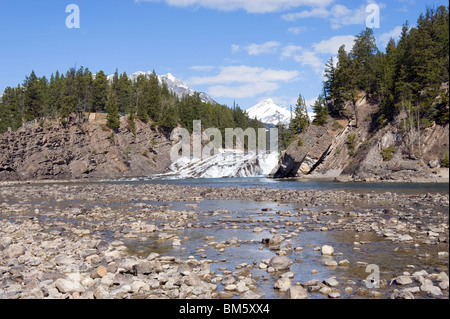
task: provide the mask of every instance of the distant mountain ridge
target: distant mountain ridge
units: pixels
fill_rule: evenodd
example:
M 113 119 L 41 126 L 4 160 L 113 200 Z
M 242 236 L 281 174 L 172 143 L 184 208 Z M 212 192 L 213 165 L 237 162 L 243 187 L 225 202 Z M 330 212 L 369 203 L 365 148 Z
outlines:
M 192 96 L 198 92 L 201 100 L 205 103 L 218 104 L 215 100 L 205 93 L 196 91 L 188 86 L 187 84 L 173 76 L 171 73 L 164 75 L 158 75 L 159 81 L 161 85 L 163 82 L 167 84 L 169 91 L 175 93 L 180 100 L 183 96 Z M 151 71 L 145 72 L 141 71 L 137 71 L 129 76 L 130 81 L 135 81 L 141 74 L 149 78 L 152 73 Z M 108 80 L 112 81 L 114 75 L 109 75 Z

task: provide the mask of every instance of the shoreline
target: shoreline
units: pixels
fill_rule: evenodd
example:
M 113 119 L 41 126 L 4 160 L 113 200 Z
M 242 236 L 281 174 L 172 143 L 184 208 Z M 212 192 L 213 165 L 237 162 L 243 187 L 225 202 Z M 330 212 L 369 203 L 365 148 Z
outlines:
M 349 177 L 341 177 L 318 175 L 314 175 L 302 177 L 292 177 L 276 179 L 270 178 L 271 180 L 278 181 L 298 181 L 300 182 L 315 181 L 334 182 L 343 184 L 348 183 L 362 183 L 360 184 L 375 183 L 397 184 L 406 183 L 429 184 L 450 184 L 450 179 L 448 176 L 448 168 L 447 171 L 447 176 L 443 176 L 426 178 L 412 178 L 401 180 L 370 179 L 360 180 L 355 180 Z M 127 177 L 115 179 L 104 179 L 100 178 L 88 179 L 48 179 L 26 180 L 0 181 L 0 186 L 17 185 L 47 184 L 68 183 L 92 183 L 123 182 L 136 180 L 137 181 L 149 181 L 162 182 L 166 181 L 189 180 L 195 181 L 201 179 L 154 179 L 142 176 L 137 176 L 135 177 Z M 206 179 L 205 177 L 204 181 L 215 180 L 214 178 Z M 253 177 L 263 179 L 269 177 Z

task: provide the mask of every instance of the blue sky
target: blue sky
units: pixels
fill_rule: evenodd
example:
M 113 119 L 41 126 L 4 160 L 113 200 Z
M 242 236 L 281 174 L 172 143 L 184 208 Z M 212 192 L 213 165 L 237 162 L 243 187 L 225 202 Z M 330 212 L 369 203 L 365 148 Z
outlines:
M 110 0 L 32 0 L 0 0 L 0 90 L 22 83 L 26 76 L 34 69 L 38 76 L 48 77 L 57 70 L 64 73 L 71 67 L 87 67 L 94 73 L 102 70 L 107 74 L 113 74 L 117 67 L 120 73 L 155 70 L 158 74 L 171 73 L 195 89 L 209 94 L 220 103 L 232 105 L 234 100 L 246 110 L 264 98 L 271 98 L 281 105 L 294 105 L 300 92 L 311 104 L 321 91 L 323 67 L 327 60 L 336 54 L 340 44 L 347 44 L 347 50 L 351 49 L 353 37 L 366 28 L 366 7 L 371 4 L 376 4 L 380 10 L 380 28 L 374 29 L 380 49 L 384 48 L 390 37 L 398 37 L 403 23 L 408 20 L 411 25 L 415 24 L 420 13 L 425 12 L 427 6 L 448 5 L 448 1 L 432 0 L 351 1 L 335 0 Z M 76 4 L 80 10 L 80 28 L 66 28 L 66 18 L 71 14 L 65 12 L 68 4 Z

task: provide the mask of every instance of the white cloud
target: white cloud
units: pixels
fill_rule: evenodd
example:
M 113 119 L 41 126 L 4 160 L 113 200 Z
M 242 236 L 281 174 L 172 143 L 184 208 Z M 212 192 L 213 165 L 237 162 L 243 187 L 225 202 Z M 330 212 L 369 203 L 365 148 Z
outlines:
M 200 66 L 191 66 L 190 69 L 196 71 L 210 71 L 214 69 L 216 67 L 212 66 L 210 66 L 204 65 L 206 66 L 202 66 L 198 65 Z
M 257 67 L 251 67 L 242 65 L 240 66 L 236 66 L 222 67 L 220 72 L 217 76 L 201 77 L 195 77 L 191 78 L 190 83 L 196 85 L 209 84 L 213 84 L 242 83 L 274 82 L 282 81 L 287 82 L 292 81 L 297 79 L 299 75 L 299 71 L 276 70 Z
M 296 35 L 298 35 L 307 31 L 307 28 L 304 26 L 300 26 L 302 27 L 293 27 L 288 29 L 288 32 L 292 33 Z
M 279 88 L 279 82 L 287 83 L 299 80 L 300 72 L 295 70 L 277 70 L 258 67 L 252 67 L 244 65 L 234 66 L 222 67 L 217 75 L 212 76 L 192 77 L 188 82 L 193 85 L 211 85 L 208 89 L 208 93 L 214 97 L 230 97 L 243 98 L 252 97 L 266 93 L 271 93 Z
M 245 48 L 249 55 L 254 56 L 260 55 L 261 54 L 274 53 L 276 50 L 281 44 L 278 42 L 273 41 L 269 41 L 262 44 L 252 44 L 248 46 Z
M 303 66 L 309 66 L 313 68 L 316 72 L 321 72 L 323 68 L 323 61 L 317 56 L 316 52 L 306 50 L 301 53 L 301 54 L 294 57 L 295 61 L 299 62 Z
M 367 16 L 366 9 L 367 5 L 362 5 L 358 8 L 354 10 L 350 10 L 345 6 L 340 4 L 336 4 L 338 5 L 333 6 L 331 12 L 331 16 L 330 21 L 333 29 L 337 29 L 343 26 L 365 24 Z
M 291 13 L 283 15 L 282 18 L 287 21 L 295 21 L 302 18 L 309 18 L 313 17 L 320 18 L 327 18 L 330 14 L 330 13 L 327 9 L 323 7 L 318 7 L 320 8 L 314 8 L 311 10 L 306 10 L 296 13 Z
M 303 47 L 299 46 L 291 45 L 289 45 L 285 47 L 284 48 L 281 55 L 282 58 L 290 58 L 295 56 L 299 54 L 304 50 Z
M 288 45 L 283 48 L 281 55 L 281 59 L 285 59 L 290 58 L 304 66 L 309 66 L 317 73 L 322 73 L 325 63 L 324 57 L 328 58 L 330 55 L 333 56 L 337 55 L 339 48 L 344 43 L 347 51 L 351 50 L 353 46 L 355 37 L 348 35 L 346 36 L 337 36 L 312 44 L 312 49 L 306 49 L 300 46 L 292 45 Z
M 281 57 L 283 59 L 287 58 L 291 58 L 298 62 L 303 66 L 309 66 L 314 69 L 315 72 L 320 73 L 323 68 L 323 62 L 318 56 L 316 52 L 309 50 L 302 48 L 304 47 L 292 45 L 287 45 L 283 50 Z
M 395 39 L 397 42 L 400 37 L 401 36 L 403 27 L 401 26 L 397 26 L 392 30 L 388 32 L 382 34 L 378 37 L 378 41 L 383 48 L 387 48 L 386 47 L 389 42 L 391 38 Z
M 303 6 L 311 6 L 315 7 L 320 6 L 328 6 L 335 0 L 135 0 L 136 3 L 147 2 L 158 2 L 165 1 L 168 5 L 178 7 L 201 6 L 209 9 L 213 9 L 223 11 L 227 11 L 244 10 L 250 13 L 263 13 L 274 12 L 293 9 Z
M 352 9 L 347 8 L 345 5 L 340 4 L 336 4 L 329 8 L 322 6 L 315 7 L 310 10 L 304 10 L 300 12 L 286 14 L 281 17 L 287 21 L 295 21 L 299 19 L 310 18 L 317 18 L 326 19 L 330 21 L 332 29 L 338 29 L 344 26 L 352 25 L 365 24 L 368 14 L 366 11 L 367 5 L 372 3 L 374 1 L 368 0 L 367 3 L 360 5 L 358 8 Z M 386 6 L 383 4 L 378 4 L 380 8 L 384 8 Z
M 208 94 L 216 98 L 222 97 L 223 98 L 245 98 L 254 97 L 261 94 L 269 94 L 273 92 L 279 88 L 278 84 L 271 82 L 262 82 L 258 83 L 251 83 L 239 86 L 227 86 L 221 85 L 217 86 L 213 86 L 208 89 Z
M 238 52 L 240 50 L 240 46 L 235 44 L 232 44 L 231 46 L 231 50 L 233 54 Z
M 313 49 L 314 47 L 315 52 L 323 54 L 336 55 L 337 55 L 339 48 L 344 44 L 346 48 L 346 51 L 350 51 L 353 48 L 355 37 L 351 35 L 348 35 L 344 36 L 335 36 L 329 39 L 321 41 L 321 42 L 313 44 Z

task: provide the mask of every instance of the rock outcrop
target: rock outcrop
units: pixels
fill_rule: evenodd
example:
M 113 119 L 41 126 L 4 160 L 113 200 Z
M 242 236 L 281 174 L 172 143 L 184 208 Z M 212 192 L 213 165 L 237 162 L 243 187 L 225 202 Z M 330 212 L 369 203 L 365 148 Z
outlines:
M 0 180 L 31 180 L 54 179 L 115 178 L 148 176 L 154 174 L 166 172 L 170 164 L 169 153 L 172 144 L 164 133 L 150 129 L 149 125 L 136 120 L 136 134 L 132 133 L 125 119 L 117 133 L 113 132 L 104 125 L 93 123 L 69 123 L 64 125 L 58 122 L 52 122 L 48 121 L 11 132 L 6 133 L 0 137 Z
M 444 154 L 449 149 L 449 125 L 444 126 L 435 124 L 427 128 L 422 128 L 419 133 L 416 128 L 405 128 L 406 114 L 399 114 L 393 122 L 381 128 L 377 127 L 377 113 L 379 109 L 378 105 L 371 103 L 364 97 L 357 102 L 357 117 L 347 111 L 350 116 L 340 119 L 330 118 L 328 122 L 322 126 L 310 125 L 288 148 L 281 157 L 280 162 L 269 176 L 275 178 L 284 178 L 288 177 L 299 178 L 335 178 L 339 181 L 433 181 L 439 182 L 448 181 L 448 169 L 441 168 L 440 164 Z

